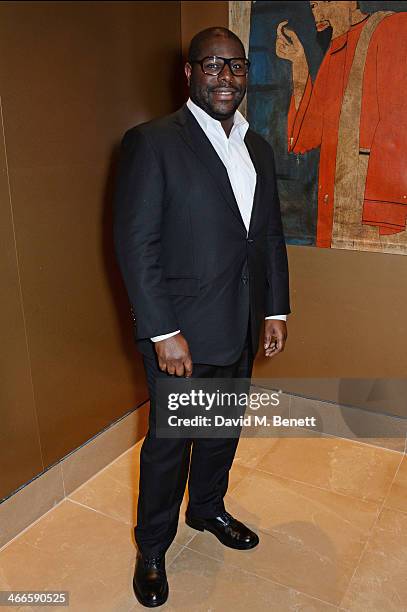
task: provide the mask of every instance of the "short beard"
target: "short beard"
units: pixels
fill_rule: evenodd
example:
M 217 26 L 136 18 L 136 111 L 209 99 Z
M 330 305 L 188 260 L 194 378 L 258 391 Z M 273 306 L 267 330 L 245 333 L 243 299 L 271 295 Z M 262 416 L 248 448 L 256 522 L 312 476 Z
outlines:
M 243 99 L 247 89 L 244 89 L 242 94 L 233 110 L 228 113 L 217 113 L 209 104 L 207 100 L 204 96 L 200 96 L 199 93 L 191 90 L 190 95 L 191 100 L 200 107 L 215 120 L 222 121 L 226 120 L 233 116 L 240 105 Z M 239 94 L 241 93 L 239 90 Z

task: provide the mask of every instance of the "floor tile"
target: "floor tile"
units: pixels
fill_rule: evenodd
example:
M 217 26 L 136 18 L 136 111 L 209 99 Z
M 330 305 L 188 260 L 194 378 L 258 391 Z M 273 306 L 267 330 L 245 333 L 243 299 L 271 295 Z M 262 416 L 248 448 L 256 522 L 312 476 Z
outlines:
M 343 601 L 342 606 L 353 612 L 405 612 L 407 608 L 407 514 L 389 509 L 384 509 L 381 514 Z
M 136 551 L 129 526 L 66 500 L 45 516 L 0 553 L 0 577 L 2 588 L 26 590 L 66 590 L 70 592 L 70 601 L 69 612 L 119 612 L 130 609 L 135 600 L 132 588 L 132 580 Z M 174 543 L 168 555 L 168 563 L 182 549 Z
M 348 497 L 271 475 L 254 469 L 228 496 L 227 510 L 251 527 L 260 534 L 261 542 L 255 549 L 248 551 L 236 551 L 222 546 L 214 536 L 208 532 L 200 533 L 187 545 L 192 549 L 290 587 L 338 606 L 343 596 L 360 556 L 372 525 L 378 513 L 377 504 Z
M 241 483 L 243 479 L 251 473 L 252 469 L 242 465 L 237 462 L 232 465 L 229 475 L 228 494 Z
M 281 476 L 320 487 L 332 491 L 370 501 L 382 502 L 386 495 L 399 465 L 402 459 L 402 455 L 384 449 L 345 440 L 324 437 L 318 438 L 279 439 L 257 464 L 257 468 Z
M 69 496 L 71 500 L 87 506 L 115 519 L 130 525 L 135 525 L 137 521 L 137 501 L 139 481 L 139 457 L 141 441 Z M 187 493 L 180 510 L 180 516 L 177 534 L 175 540 L 180 545 L 186 544 L 197 533 L 185 524 L 184 517 L 187 504 Z M 230 475 L 229 491 L 233 490 L 251 470 L 236 463 L 232 468 Z
M 251 551 L 236 551 L 222 546 L 212 534 L 195 531 L 186 525 L 184 516 L 188 501 L 187 491 L 182 503 L 177 535 L 166 556 L 171 595 L 162 610 L 210 612 L 271 610 L 277 612 L 303 611 L 398 612 L 407 611 L 407 459 L 389 451 L 349 441 L 314 435 L 302 438 L 241 437 L 229 481 L 229 488 L 225 501 L 227 510 L 259 532 L 260 545 Z M 131 585 L 136 553 L 133 532 L 135 522 L 138 487 L 140 441 L 43 517 L 0 552 L 0 589 L 70 590 L 70 612 L 120 612 L 143 609 L 136 601 Z M 30 611 L 30 607 L 20 607 L 23 612 Z M 377 519 L 383 500 L 384 508 Z
M 225 612 L 229 611 L 242 612 L 266 610 L 272 612 L 289 612 L 293 611 L 314 612 L 334 612 L 338 608 L 309 597 L 294 590 L 258 577 L 234 567 L 185 548 L 177 557 L 170 567 L 168 574 L 170 590 L 170 595 L 165 608 L 169 610 L 190 612 Z
M 388 495 L 385 501 L 385 507 L 407 512 L 407 457 L 404 456 L 399 469 L 392 484 Z
M 116 460 L 71 494 L 69 498 L 123 522 L 129 525 L 136 525 L 137 507 L 137 500 L 139 481 L 139 457 L 141 442 L 139 442 Z
M 270 451 L 278 441 L 278 438 L 270 437 L 271 438 L 255 437 L 240 437 L 233 465 L 237 465 L 252 468 L 256 466 L 266 453 Z

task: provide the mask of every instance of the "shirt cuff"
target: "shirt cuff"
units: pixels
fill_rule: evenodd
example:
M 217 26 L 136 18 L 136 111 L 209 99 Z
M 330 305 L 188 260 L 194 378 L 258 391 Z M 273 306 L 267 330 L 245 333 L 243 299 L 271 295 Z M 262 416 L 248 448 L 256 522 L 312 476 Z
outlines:
M 178 331 L 171 332 L 166 334 L 153 337 L 151 337 L 151 339 L 153 342 L 157 342 L 171 337 L 177 334 L 178 333 L 180 333 L 180 330 L 176 330 Z
M 275 319 L 285 321 L 287 321 L 287 315 L 283 314 L 285 315 L 273 315 L 265 317 L 265 319 Z

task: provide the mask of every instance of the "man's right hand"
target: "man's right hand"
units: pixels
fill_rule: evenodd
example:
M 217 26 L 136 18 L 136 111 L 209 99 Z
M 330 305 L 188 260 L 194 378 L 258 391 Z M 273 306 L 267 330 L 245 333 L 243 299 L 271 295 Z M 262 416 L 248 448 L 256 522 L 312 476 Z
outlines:
M 190 377 L 192 374 L 193 367 L 192 360 L 187 341 L 181 333 L 179 333 L 171 337 L 154 343 L 155 348 L 158 358 L 159 367 L 163 371 L 171 375 Z

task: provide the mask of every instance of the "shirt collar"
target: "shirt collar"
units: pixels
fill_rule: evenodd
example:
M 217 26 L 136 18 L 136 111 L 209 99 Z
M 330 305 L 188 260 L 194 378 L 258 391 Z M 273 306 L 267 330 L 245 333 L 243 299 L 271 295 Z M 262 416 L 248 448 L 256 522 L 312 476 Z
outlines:
M 212 128 L 218 131 L 220 130 L 226 135 L 219 121 L 211 117 L 209 114 L 196 104 L 189 98 L 188 99 L 186 104 L 198 122 L 205 131 Z M 230 136 L 235 133 L 243 140 L 250 124 L 240 112 L 239 110 L 236 110 L 234 117 L 234 121 Z

